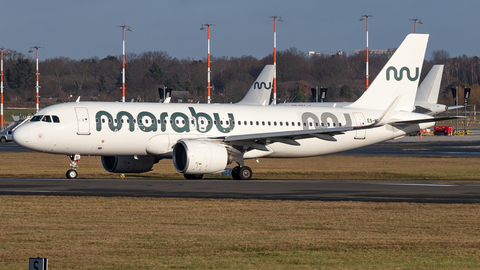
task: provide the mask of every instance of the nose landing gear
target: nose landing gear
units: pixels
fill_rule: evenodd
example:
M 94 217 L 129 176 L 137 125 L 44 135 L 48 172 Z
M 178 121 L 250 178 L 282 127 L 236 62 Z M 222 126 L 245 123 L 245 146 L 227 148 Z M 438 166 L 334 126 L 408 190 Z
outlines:
M 78 168 L 78 163 L 80 159 L 80 155 L 76 154 L 74 155 L 69 155 L 68 158 L 69 158 L 71 163 L 70 164 L 71 169 L 67 171 L 66 176 L 69 179 L 73 179 L 77 178 L 78 174 L 79 173 L 75 170 Z

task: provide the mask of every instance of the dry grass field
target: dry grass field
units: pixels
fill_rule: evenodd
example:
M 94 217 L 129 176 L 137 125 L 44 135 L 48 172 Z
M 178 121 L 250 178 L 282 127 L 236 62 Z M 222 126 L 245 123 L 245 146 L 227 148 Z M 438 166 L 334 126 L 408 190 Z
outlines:
M 0 269 L 26 269 L 30 257 L 45 257 L 49 259 L 50 269 L 401 269 L 477 269 L 480 264 L 480 205 L 439 205 L 433 204 L 294 201 L 226 200 L 190 199 L 127 198 L 16 196 L 0 196 Z
M 101 197 L 11 196 L 0 196 L 0 269 L 26 269 L 30 257 L 48 257 L 50 269 L 477 269 L 480 264 L 480 204 L 444 204 L 384 203 L 296 201 L 182 199 Z M 477 181 L 480 177 L 478 160 L 474 158 L 427 158 L 393 157 L 327 156 L 301 159 L 260 159 L 260 164 L 249 160 L 247 165 L 253 169 L 255 179 L 360 179 L 373 181 L 377 179 L 414 179 L 430 181 Z M 64 178 L 69 162 L 67 157 L 32 152 L 20 153 L 0 152 L 0 177 Z M 105 172 L 98 157 L 86 157 L 81 158 L 79 172 L 80 178 L 115 178 L 121 176 Z M 174 169 L 170 159 L 155 165 L 152 172 L 139 175 L 125 175 L 129 178 L 183 178 Z

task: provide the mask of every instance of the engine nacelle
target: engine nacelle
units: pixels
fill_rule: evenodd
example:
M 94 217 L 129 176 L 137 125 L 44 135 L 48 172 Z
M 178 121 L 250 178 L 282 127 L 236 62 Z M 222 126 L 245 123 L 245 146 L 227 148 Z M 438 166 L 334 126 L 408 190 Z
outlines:
M 156 161 L 155 157 L 147 156 L 137 156 L 137 159 L 133 156 L 102 156 L 101 158 L 103 166 L 106 171 L 116 173 L 139 173 L 151 171 L 151 169 Z
M 219 144 L 208 141 L 198 140 L 181 140 L 173 147 L 173 162 L 175 167 L 178 172 L 186 174 L 209 174 L 222 172 L 228 164 L 228 153 L 224 145 Z

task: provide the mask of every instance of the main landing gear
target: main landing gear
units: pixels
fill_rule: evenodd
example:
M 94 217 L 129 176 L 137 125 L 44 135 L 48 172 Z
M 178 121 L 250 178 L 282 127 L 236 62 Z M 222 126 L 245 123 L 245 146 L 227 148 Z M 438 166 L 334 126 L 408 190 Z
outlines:
M 250 167 L 246 166 L 239 166 L 241 165 L 234 167 L 232 171 L 232 175 L 233 179 L 238 180 L 250 180 L 252 177 L 252 171 Z
M 69 158 L 71 163 L 70 164 L 71 169 L 67 171 L 66 176 L 69 179 L 73 179 L 77 178 L 78 174 L 79 173 L 75 170 L 78 168 L 78 163 L 80 159 L 80 155 L 76 154 L 77 155 L 69 155 L 68 158 Z

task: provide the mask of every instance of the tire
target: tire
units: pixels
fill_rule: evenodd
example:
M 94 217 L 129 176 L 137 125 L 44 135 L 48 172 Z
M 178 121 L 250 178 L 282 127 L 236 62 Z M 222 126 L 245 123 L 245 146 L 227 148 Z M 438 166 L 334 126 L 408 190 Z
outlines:
M 237 166 L 233 168 L 232 173 L 232 178 L 235 180 L 240 180 L 239 172 L 240 166 Z
M 192 179 L 195 180 L 201 179 L 203 178 L 203 174 L 184 174 L 185 179 L 190 179 L 188 180 Z
M 75 170 L 68 170 L 66 174 L 66 177 L 69 179 L 76 179 L 78 175 L 78 172 Z
M 252 169 L 247 166 L 242 166 L 244 167 L 240 167 L 238 171 L 239 176 L 239 180 L 250 180 L 252 177 Z
M 6 138 L 5 137 L 1 137 L 0 140 L 0 142 L 6 142 Z

